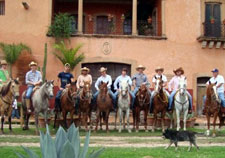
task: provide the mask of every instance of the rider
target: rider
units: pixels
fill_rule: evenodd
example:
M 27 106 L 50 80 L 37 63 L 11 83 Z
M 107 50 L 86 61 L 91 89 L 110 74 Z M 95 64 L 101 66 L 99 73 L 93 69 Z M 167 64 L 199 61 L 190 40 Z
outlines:
M 179 83 L 179 79 L 184 78 L 186 77 L 182 74 L 184 74 L 184 71 L 182 67 L 181 67 L 177 69 L 176 68 L 173 72 L 175 73 L 175 75 L 170 81 L 168 85 L 168 87 L 169 91 L 173 91 L 172 92 L 169 97 L 169 105 L 168 110 L 171 111 L 172 109 L 173 100 L 176 93 L 178 89 Z M 192 113 L 192 97 L 188 91 L 187 92 L 187 93 L 189 101 L 189 110 L 188 112 L 189 114 Z
M 33 92 L 34 87 L 39 86 L 42 82 L 42 75 L 40 71 L 37 71 L 37 62 L 36 64 L 33 60 L 29 65 L 29 66 L 31 70 L 26 73 L 25 81 L 27 85 L 26 98 L 25 96 L 26 100 L 25 98 L 28 113 L 31 113 L 31 103 L 30 101 L 32 92 Z
M 225 110 L 225 106 L 224 91 L 224 77 L 221 75 L 219 75 L 219 70 L 216 68 L 212 70 L 213 77 L 209 78 L 211 79 L 205 84 L 209 85 L 209 81 L 213 84 L 216 83 L 217 92 L 218 96 L 221 101 L 221 103 L 222 107 L 221 110 L 224 114 Z M 205 105 L 206 97 L 205 95 L 203 99 L 204 103 Z
M 67 62 L 64 66 L 64 71 L 60 72 L 58 75 L 58 81 L 57 79 L 58 83 L 59 91 L 57 93 L 55 99 L 55 109 L 61 109 L 60 102 L 60 100 L 63 90 L 69 86 L 71 82 L 75 81 L 74 80 L 74 77 L 73 76 L 70 72 L 70 64 L 68 63 Z
M 117 77 L 114 83 L 114 90 L 116 90 L 115 94 L 114 92 L 115 97 L 113 103 L 114 101 L 114 110 L 116 109 L 117 103 L 116 103 L 118 95 L 119 90 L 118 86 L 118 84 L 120 88 L 120 83 L 125 80 L 127 83 L 128 81 L 128 83 L 131 88 L 132 84 L 132 81 L 130 77 L 130 76 L 127 75 L 127 70 L 128 69 L 124 68 L 123 67 L 121 75 Z M 131 109 L 133 107 L 134 97 L 133 92 L 132 94 L 131 89 L 129 92 L 132 97 Z
M 99 71 L 101 74 L 101 75 L 97 80 L 95 84 L 95 87 L 97 91 L 96 92 L 93 96 L 94 101 L 96 104 L 97 97 L 100 91 L 99 88 L 99 86 L 101 82 L 108 83 L 107 86 L 109 95 L 110 95 L 113 100 L 115 100 L 115 97 L 111 89 L 112 81 L 112 80 L 111 76 L 106 73 L 107 69 L 108 68 L 101 67 Z
M 163 85 L 163 89 L 168 98 L 169 98 L 169 94 L 167 90 L 165 88 L 167 85 L 167 77 L 163 74 L 164 70 L 164 68 L 159 67 L 158 66 L 155 70 L 156 73 L 152 79 L 153 86 L 155 89 L 156 83 L 156 78 L 158 78 L 162 77 Z M 156 91 L 153 91 L 151 96 L 150 105 L 150 109 L 151 109 L 153 101 L 153 99 L 156 93 L 154 92 Z
M 9 75 L 7 68 L 7 62 L 4 60 L 2 60 L 0 64 L 1 64 L 0 75 L 0 93 L 3 85 L 3 84 L 7 82 L 7 80 L 8 82 L 10 78 Z

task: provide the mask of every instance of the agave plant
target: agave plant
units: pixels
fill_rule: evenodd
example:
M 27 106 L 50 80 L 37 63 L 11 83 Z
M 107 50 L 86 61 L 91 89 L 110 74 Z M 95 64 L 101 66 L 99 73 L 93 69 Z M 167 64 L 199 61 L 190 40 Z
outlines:
M 31 52 L 31 49 L 27 46 L 21 43 L 16 45 L 17 44 L 10 44 L 0 43 L 0 47 L 2 50 L 3 51 L 5 60 L 6 60 L 9 65 L 10 77 L 12 77 L 12 66 L 16 61 L 19 57 L 22 52 L 22 51 L 27 50 L 25 51 Z
M 40 145 L 42 158 L 98 158 L 101 153 L 102 153 L 104 149 L 102 148 L 96 151 L 94 151 L 89 154 L 88 151 L 89 144 L 90 132 L 87 133 L 83 149 L 81 149 L 80 142 L 79 130 L 72 124 L 68 130 L 68 132 L 66 132 L 61 126 L 57 131 L 55 140 L 54 141 L 50 135 L 50 134 L 48 126 L 46 128 L 47 132 L 46 133 L 40 132 Z M 31 150 L 25 147 L 22 147 L 27 155 L 23 155 L 20 153 L 16 153 L 16 155 L 20 158 L 39 158 L 39 156 Z
M 74 48 L 70 48 L 68 49 L 63 41 L 59 42 L 61 43 L 54 44 L 54 48 L 59 52 L 53 52 L 54 55 L 64 64 L 69 63 L 71 67 L 71 70 L 73 70 L 77 64 L 83 60 L 84 58 L 84 54 L 82 53 L 78 55 L 78 52 L 82 46 L 82 44 L 81 44 Z

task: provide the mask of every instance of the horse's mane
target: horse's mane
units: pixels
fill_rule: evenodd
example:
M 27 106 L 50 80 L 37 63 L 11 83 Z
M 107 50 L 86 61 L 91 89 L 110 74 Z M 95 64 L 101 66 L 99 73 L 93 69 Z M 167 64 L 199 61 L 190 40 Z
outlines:
M 3 97 L 6 96 L 10 89 L 10 87 L 12 82 L 10 80 L 7 84 L 3 85 L 1 92 L 1 94 Z

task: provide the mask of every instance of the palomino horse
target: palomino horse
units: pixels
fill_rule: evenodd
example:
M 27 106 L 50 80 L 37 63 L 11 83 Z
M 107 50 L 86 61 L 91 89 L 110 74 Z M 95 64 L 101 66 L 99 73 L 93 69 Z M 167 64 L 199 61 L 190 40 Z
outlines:
M 14 80 L 11 80 L 4 85 L 3 85 L 0 96 L 0 105 L 1 123 L 1 129 L 0 134 L 3 134 L 3 127 L 5 118 L 5 114 L 7 114 L 8 117 L 9 127 L 10 132 L 12 132 L 11 120 L 12 108 L 13 99 L 19 97 L 19 80 L 18 78 Z
M 73 118 L 75 111 L 75 101 L 77 96 L 76 93 L 77 95 L 77 90 L 75 82 L 72 82 L 71 85 L 66 88 L 63 92 L 60 100 L 61 104 L 62 113 L 64 125 L 65 128 L 68 128 L 67 123 L 67 114 L 70 113 L 71 125 L 74 121 Z M 58 112 L 61 110 L 57 109 L 56 108 L 55 112 L 54 129 L 56 126 L 56 121 L 58 116 Z
M 80 93 L 79 100 L 80 98 L 79 107 L 79 119 L 81 122 L 81 115 L 82 113 L 82 118 L 84 119 L 86 131 L 88 130 L 88 124 L 87 126 L 88 120 L 88 116 L 91 123 L 91 105 L 90 107 L 92 95 L 91 89 L 91 85 L 90 82 L 84 82 L 84 85 Z
M 162 76 L 158 78 L 155 76 L 156 81 L 155 90 L 155 95 L 153 99 L 153 103 L 154 107 L 153 110 L 154 118 L 153 122 L 152 131 L 153 132 L 155 131 L 155 127 L 157 120 L 157 114 L 160 113 L 161 113 L 161 121 L 162 131 L 165 132 L 165 126 L 164 128 L 165 121 L 165 117 L 168 105 L 168 98 L 165 92 L 164 93 L 163 85 Z
M 31 102 L 33 106 L 33 110 L 35 118 L 36 133 L 37 135 L 39 131 L 38 128 L 38 118 L 40 113 L 43 113 L 45 122 L 46 125 L 47 123 L 47 116 L 49 105 L 49 99 L 53 97 L 54 97 L 53 89 L 54 87 L 54 81 L 52 80 L 50 81 L 46 81 L 41 87 L 36 89 L 31 97 Z M 29 119 L 31 114 L 27 112 L 27 108 L 25 100 L 26 92 L 25 90 L 22 95 L 22 108 L 24 112 L 24 117 L 22 118 L 26 121 L 23 122 L 25 123 L 23 128 L 24 130 L 28 130 L 29 128 Z
M 131 133 L 131 131 L 129 123 L 130 108 L 131 102 L 131 98 L 132 100 L 130 93 L 129 94 L 130 89 L 129 85 L 127 81 L 122 81 L 119 89 L 118 100 L 118 110 L 120 121 L 119 133 L 121 133 L 122 125 L 122 120 L 123 118 L 124 129 L 125 127 L 125 116 L 126 114 L 127 126 L 128 132 Z M 117 119 L 117 114 L 116 113 L 115 124 Z
M 216 136 L 216 132 L 215 129 L 217 117 L 219 116 L 220 122 L 222 117 L 220 110 L 220 107 L 219 100 L 216 89 L 216 85 L 217 83 L 212 84 L 210 81 L 206 91 L 206 96 L 205 109 L 204 109 L 207 120 L 208 129 L 206 133 L 208 137 L 210 133 L 210 117 L 212 116 L 214 117 L 213 124 L 213 134 L 214 138 Z M 221 126 L 221 123 L 220 124 Z
M 179 81 L 178 89 L 174 97 L 174 106 L 176 111 L 177 127 L 177 131 L 181 130 L 180 129 L 180 118 L 182 112 L 183 114 L 183 119 L 184 131 L 186 131 L 186 124 L 188 112 L 189 105 L 189 101 L 187 93 L 187 83 L 186 76 L 185 78 L 181 78 Z
M 148 132 L 147 127 L 147 116 L 149 111 L 150 101 L 150 97 L 147 86 L 144 84 L 142 84 L 141 87 L 140 87 L 136 97 L 135 102 L 133 113 L 133 127 L 134 129 L 136 125 L 136 132 L 140 131 L 139 130 L 140 114 L 140 113 L 143 109 L 144 113 L 145 130 L 147 132 Z
M 98 124 L 100 120 L 101 122 L 101 116 L 105 117 L 102 119 L 105 120 L 106 124 L 106 131 L 109 132 L 108 126 L 108 122 L 110 111 L 111 110 L 113 106 L 112 101 L 112 99 L 109 94 L 108 91 L 107 85 L 108 83 L 101 82 L 99 86 L 100 93 L 99 94 L 97 98 L 97 106 L 96 117 L 97 115 L 96 126 L 95 131 L 99 130 L 98 129 Z

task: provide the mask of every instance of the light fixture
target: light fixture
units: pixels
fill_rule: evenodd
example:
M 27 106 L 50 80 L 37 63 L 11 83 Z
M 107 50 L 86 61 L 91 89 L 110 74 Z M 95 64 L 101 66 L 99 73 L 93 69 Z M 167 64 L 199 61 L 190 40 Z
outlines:
M 29 9 L 29 6 L 27 2 L 22 2 L 23 7 L 27 10 Z

